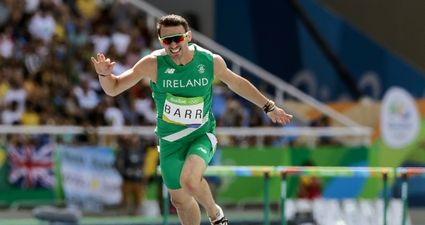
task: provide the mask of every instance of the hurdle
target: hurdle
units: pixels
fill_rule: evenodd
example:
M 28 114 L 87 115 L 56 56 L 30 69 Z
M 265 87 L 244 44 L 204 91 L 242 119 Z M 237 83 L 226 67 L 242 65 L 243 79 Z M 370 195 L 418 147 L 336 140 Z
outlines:
M 269 193 L 271 177 L 280 177 L 280 209 L 281 225 L 286 225 L 286 215 L 285 215 L 287 195 L 287 177 L 294 176 L 341 177 L 375 177 L 382 178 L 383 184 L 383 192 L 382 196 L 383 202 L 383 225 L 387 225 L 387 214 L 389 202 L 388 183 L 389 178 L 402 178 L 402 218 L 401 225 L 406 225 L 408 205 L 407 193 L 408 189 L 408 178 L 412 176 L 420 176 L 425 177 L 425 168 L 410 167 L 408 168 L 400 167 L 396 168 L 390 167 L 320 167 L 314 166 L 310 167 L 300 166 L 209 166 L 204 175 L 207 176 L 234 177 L 263 177 L 264 181 L 263 212 L 263 225 L 270 225 L 270 200 Z M 168 208 L 164 206 L 163 213 L 163 225 L 168 225 Z M 164 185 L 163 199 L 164 203 L 168 205 L 168 193 Z M 160 168 L 156 171 L 160 174 Z
M 329 177 L 382 177 L 383 181 L 383 196 L 382 196 L 384 204 L 383 205 L 383 225 L 387 225 L 387 213 L 389 197 L 388 194 L 388 178 L 393 177 L 394 173 L 394 169 L 387 167 L 300 167 L 290 167 L 280 166 L 275 169 L 280 173 L 281 179 L 281 199 L 280 203 L 281 207 L 281 224 L 286 225 L 285 207 L 286 203 L 287 196 L 286 185 L 288 176 L 306 176 Z M 264 224 L 270 224 L 268 222 Z
M 402 179 L 401 196 L 403 204 L 402 213 L 402 225 L 406 225 L 407 218 L 408 204 L 408 178 L 414 176 L 418 176 L 425 177 L 425 168 L 417 167 L 397 167 L 395 171 L 397 177 L 401 177 Z

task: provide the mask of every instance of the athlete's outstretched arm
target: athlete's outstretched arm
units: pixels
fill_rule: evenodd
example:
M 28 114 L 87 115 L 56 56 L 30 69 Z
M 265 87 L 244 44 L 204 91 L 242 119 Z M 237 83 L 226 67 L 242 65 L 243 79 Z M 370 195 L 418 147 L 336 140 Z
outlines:
M 293 115 L 288 114 L 282 109 L 276 106 L 267 98 L 253 85 L 249 81 L 228 69 L 226 64 L 222 57 L 218 55 L 214 55 L 214 75 L 226 84 L 231 90 L 253 103 L 259 107 L 263 108 L 272 109 L 267 114 L 271 119 L 274 123 L 285 124 L 289 123 Z
M 111 96 L 115 96 L 130 88 L 136 84 L 142 79 L 146 77 L 152 80 L 156 81 L 156 76 L 153 75 L 156 74 L 156 60 L 155 56 L 150 55 L 146 56 L 141 59 L 131 68 L 125 71 L 121 74 L 117 75 L 112 74 L 112 70 L 115 63 L 108 58 L 106 58 L 102 53 L 97 54 L 97 58 L 91 57 L 91 60 L 99 77 L 99 81 L 105 93 Z

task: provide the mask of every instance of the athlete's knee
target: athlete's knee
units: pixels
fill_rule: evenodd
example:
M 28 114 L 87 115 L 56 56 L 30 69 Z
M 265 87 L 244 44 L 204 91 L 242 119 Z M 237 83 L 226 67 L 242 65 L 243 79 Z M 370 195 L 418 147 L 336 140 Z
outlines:
M 195 192 L 201 187 L 201 183 L 203 178 L 203 172 L 201 172 L 205 170 L 205 163 L 203 159 L 197 155 L 192 154 L 194 155 L 191 155 L 186 159 L 185 164 L 183 168 L 179 178 L 180 184 L 185 191 L 191 194 Z
M 202 177 L 188 176 L 181 176 L 180 179 L 180 183 L 183 189 L 188 192 L 191 193 L 195 192 L 200 186 L 201 184 Z
M 185 208 L 184 206 L 188 204 L 188 202 L 177 198 L 171 198 L 171 202 L 174 207 L 177 208 Z
M 171 196 L 171 202 L 174 207 L 178 209 L 184 209 L 190 207 L 190 206 L 192 203 L 192 197 L 189 197 L 185 196 L 185 197 L 177 195 L 173 195 L 175 196 Z

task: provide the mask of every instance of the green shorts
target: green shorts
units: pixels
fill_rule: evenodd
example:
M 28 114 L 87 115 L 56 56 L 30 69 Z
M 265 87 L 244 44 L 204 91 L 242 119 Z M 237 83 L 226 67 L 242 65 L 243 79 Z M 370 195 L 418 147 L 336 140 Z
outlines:
M 185 161 L 188 156 L 194 154 L 200 156 L 204 161 L 207 166 L 214 154 L 216 148 L 217 140 L 214 134 L 210 133 L 207 133 L 202 135 L 188 141 L 180 141 L 170 142 L 160 139 L 159 146 L 160 165 L 162 176 L 167 188 L 172 189 L 177 189 L 181 188 L 180 181 L 180 175 Z

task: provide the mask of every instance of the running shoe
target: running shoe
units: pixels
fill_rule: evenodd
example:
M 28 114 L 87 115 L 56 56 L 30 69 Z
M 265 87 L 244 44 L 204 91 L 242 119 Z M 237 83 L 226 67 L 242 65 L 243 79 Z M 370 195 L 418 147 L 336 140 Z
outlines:
M 216 205 L 217 209 L 218 207 L 218 212 L 216 216 L 217 219 L 213 221 L 210 218 L 211 225 L 228 225 L 228 221 L 226 217 L 224 215 L 222 208 L 220 206 Z

